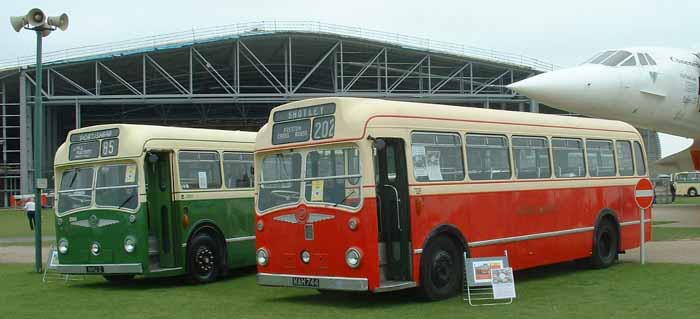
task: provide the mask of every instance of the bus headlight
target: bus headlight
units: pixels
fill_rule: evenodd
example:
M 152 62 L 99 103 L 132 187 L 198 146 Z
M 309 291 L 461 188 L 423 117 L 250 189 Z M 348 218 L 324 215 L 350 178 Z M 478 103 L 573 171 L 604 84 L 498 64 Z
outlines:
M 265 248 L 259 248 L 256 253 L 256 258 L 258 265 L 262 266 L 266 266 L 269 262 L 269 251 Z
M 60 239 L 58 246 L 58 250 L 61 254 L 65 254 L 67 253 L 69 248 L 69 244 L 68 240 L 64 238 L 65 239 Z
M 352 268 L 358 268 L 361 262 L 362 256 L 361 251 L 360 253 L 359 249 L 353 247 L 347 250 L 345 255 L 345 259 L 348 266 Z
M 303 250 L 301 254 L 301 259 L 303 263 L 307 264 L 309 263 L 311 258 L 311 254 L 306 250 Z
M 96 256 L 100 254 L 101 250 L 100 244 L 97 242 L 93 242 L 90 250 L 93 255 Z
M 136 241 L 134 237 L 128 236 L 130 237 L 126 237 L 124 241 L 124 249 L 127 253 L 131 253 L 135 251 Z

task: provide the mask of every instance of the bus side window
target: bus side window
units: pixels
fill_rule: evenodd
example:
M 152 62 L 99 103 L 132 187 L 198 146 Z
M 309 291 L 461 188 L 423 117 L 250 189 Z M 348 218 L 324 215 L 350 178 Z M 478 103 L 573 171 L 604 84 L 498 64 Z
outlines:
M 687 174 L 683 173 L 681 173 L 677 175 L 675 179 L 676 182 L 680 182 L 683 183 L 687 181 Z
M 181 188 L 185 190 L 208 189 L 218 189 L 222 187 L 221 176 L 221 170 L 219 153 L 211 152 L 181 151 L 178 155 L 178 162 Z
M 239 188 L 249 188 L 254 186 L 253 165 L 253 154 L 244 152 L 224 152 L 223 155 L 224 177 L 226 188 L 232 189 Z
M 461 139 L 458 134 L 446 133 L 412 133 L 411 138 L 412 155 L 414 170 L 414 175 L 417 181 L 421 182 L 436 181 L 460 181 L 464 180 L 464 163 L 462 155 Z
M 497 180 L 510 179 L 511 172 L 508 141 L 506 136 L 474 134 L 466 134 L 467 158 L 467 166 L 470 180 Z
M 585 165 L 584 152 L 582 142 L 580 139 L 567 138 L 552 138 L 552 150 L 554 161 L 554 168 L 555 176 L 559 178 L 584 177 L 586 172 Z
M 619 172 L 620 176 L 634 176 L 634 170 L 632 150 L 631 143 L 628 141 L 616 141 L 617 157 L 619 168 Z
M 548 178 L 551 176 L 549 149 L 549 144 L 546 138 L 542 137 L 514 137 L 512 139 L 513 155 L 515 163 L 516 178 L 521 179 Z
M 635 141 L 634 144 L 634 154 L 636 166 L 636 171 L 638 176 L 641 176 L 646 175 L 646 168 L 645 161 L 641 144 L 637 141 Z
M 595 177 L 612 176 L 616 176 L 616 168 L 612 141 L 606 140 L 586 140 L 587 157 L 590 176 Z

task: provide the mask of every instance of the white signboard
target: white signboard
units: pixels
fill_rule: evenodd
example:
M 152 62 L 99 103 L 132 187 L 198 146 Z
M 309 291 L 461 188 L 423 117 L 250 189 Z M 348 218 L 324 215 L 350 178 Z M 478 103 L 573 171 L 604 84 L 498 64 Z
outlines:
M 207 174 L 205 171 L 201 171 L 199 172 L 198 173 L 198 183 L 199 189 L 207 189 L 208 187 L 207 178 Z
M 511 299 L 516 297 L 515 286 L 514 282 L 513 271 L 509 266 L 505 268 L 495 269 L 491 269 L 491 282 L 493 289 L 493 293 L 494 299 Z
M 59 265 L 58 252 L 58 251 L 52 249 L 48 264 L 49 265 L 47 265 L 49 269 L 57 269 L 55 268 Z

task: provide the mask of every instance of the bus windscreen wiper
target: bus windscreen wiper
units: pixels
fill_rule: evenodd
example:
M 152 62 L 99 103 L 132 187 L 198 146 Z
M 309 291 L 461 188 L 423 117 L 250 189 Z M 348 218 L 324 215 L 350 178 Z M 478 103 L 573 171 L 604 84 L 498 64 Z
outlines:
M 71 188 L 77 177 L 77 171 L 75 171 L 75 172 L 71 180 L 71 181 L 68 186 L 69 190 Z
M 355 190 L 354 190 L 347 195 L 340 201 L 334 204 L 333 207 L 337 207 L 338 205 L 343 203 L 351 196 L 355 193 Z
M 128 202 L 135 197 L 136 194 L 133 194 L 131 195 L 124 201 L 118 206 L 118 209 L 120 209 Z

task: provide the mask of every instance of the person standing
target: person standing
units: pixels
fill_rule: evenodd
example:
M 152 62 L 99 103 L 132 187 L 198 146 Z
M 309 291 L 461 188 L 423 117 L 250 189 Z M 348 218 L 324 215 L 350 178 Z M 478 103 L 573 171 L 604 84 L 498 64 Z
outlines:
M 35 220 L 35 206 L 34 199 L 30 198 L 25 204 L 24 206 L 29 222 L 30 229 L 33 231 L 34 230 Z
M 675 202 L 676 194 L 676 183 L 673 181 L 671 181 L 670 184 L 670 189 L 672 197 L 671 203 Z

